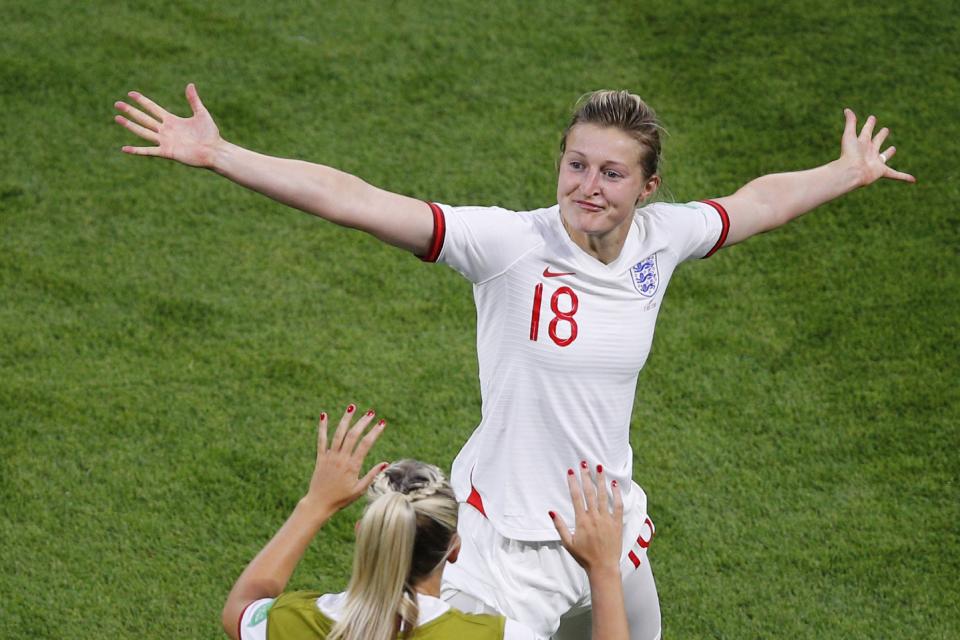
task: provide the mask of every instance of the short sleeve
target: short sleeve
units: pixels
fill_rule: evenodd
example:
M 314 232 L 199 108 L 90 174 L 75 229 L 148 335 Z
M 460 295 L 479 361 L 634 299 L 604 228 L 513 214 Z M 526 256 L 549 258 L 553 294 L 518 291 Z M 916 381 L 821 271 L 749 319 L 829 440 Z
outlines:
M 722 247 L 726 240 L 729 229 L 729 218 L 723 206 L 711 200 L 679 204 L 657 203 L 649 207 L 657 221 L 658 225 L 662 225 L 667 234 L 669 245 L 678 257 L 678 263 L 689 259 L 709 257 Z
M 267 623 L 268 613 L 276 599 L 270 598 L 266 598 L 254 601 L 247 606 L 244 610 L 239 621 L 238 637 L 242 640 L 266 640 L 267 634 Z
M 481 283 L 502 273 L 533 246 L 541 242 L 534 219 L 527 213 L 519 213 L 496 207 L 452 207 L 445 205 L 433 205 L 435 218 L 434 245 L 442 234 L 436 254 L 436 261 L 452 267 L 473 283 Z
M 507 618 L 505 622 L 503 639 L 506 640 L 547 640 L 547 637 L 538 635 L 529 628 L 523 624 Z

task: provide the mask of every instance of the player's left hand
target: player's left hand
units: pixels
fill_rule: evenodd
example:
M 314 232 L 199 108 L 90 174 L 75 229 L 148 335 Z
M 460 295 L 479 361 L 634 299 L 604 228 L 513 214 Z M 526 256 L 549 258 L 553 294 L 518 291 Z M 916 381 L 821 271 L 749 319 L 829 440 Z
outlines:
M 620 490 L 615 481 L 611 483 L 612 511 L 607 495 L 605 478 L 602 468 L 598 468 L 595 483 L 586 464 L 582 462 L 578 481 L 574 470 L 568 470 L 568 484 L 575 515 L 575 529 L 572 534 L 559 514 L 550 513 L 562 544 L 587 572 L 606 569 L 618 573 L 622 541 L 623 503 Z
M 912 175 L 895 170 L 888 164 L 896 152 L 896 147 L 891 146 L 881 151 L 882 146 L 889 134 L 889 128 L 883 127 L 874 136 L 874 129 L 878 120 L 872 115 L 868 116 L 858 136 L 857 133 L 857 117 L 851 109 L 847 108 L 844 112 L 845 118 L 845 126 L 841 142 L 841 161 L 845 161 L 860 172 L 860 185 L 866 186 L 883 178 L 915 183 L 916 179 Z
M 365 457 L 385 428 L 386 422 L 381 419 L 363 435 L 367 428 L 374 419 L 375 413 L 371 410 L 362 415 L 352 426 L 351 423 L 356 413 L 356 406 L 351 404 L 344 413 L 332 437 L 328 443 L 327 413 L 321 413 L 318 428 L 317 453 L 316 463 L 307 494 L 302 501 L 324 510 L 337 511 L 352 503 L 364 493 L 379 472 L 386 468 L 387 463 L 383 462 L 377 464 L 361 477 L 361 471 Z

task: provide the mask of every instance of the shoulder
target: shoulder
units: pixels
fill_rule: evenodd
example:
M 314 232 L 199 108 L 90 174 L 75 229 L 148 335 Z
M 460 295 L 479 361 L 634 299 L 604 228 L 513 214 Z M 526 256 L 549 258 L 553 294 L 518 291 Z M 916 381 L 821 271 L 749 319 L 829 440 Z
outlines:
M 318 601 L 322 596 L 321 592 L 309 591 L 286 592 L 275 600 L 268 614 L 268 630 L 267 637 L 277 640 L 294 640 L 324 638 L 332 628 L 334 621 L 318 608 Z
M 681 203 L 659 202 L 650 203 L 637 210 L 635 218 L 639 221 L 646 221 L 655 222 L 668 221 L 671 219 L 702 215 L 704 211 L 710 210 L 710 206 L 705 203 L 697 201 Z
M 419 628 L 413 637 L 425 640 L 455 637 L 460 640 L 543 640 L 527 627 L 519 623 L 499 615 L 481 614 L 468 614 L 455 609 L 450 609 L 444 615 L 430 623 Z
M 436 203 L 432 204 L 443 214 L 444 218 L 460 220 L 468 222 L 479 222 L 504 223 L 514 225 L 534 225 L 546 222 L 550 215 L 558 210 L 558 206 L 522 211 L 518 211 L 496 206 L 454 206 L 445 204 Z

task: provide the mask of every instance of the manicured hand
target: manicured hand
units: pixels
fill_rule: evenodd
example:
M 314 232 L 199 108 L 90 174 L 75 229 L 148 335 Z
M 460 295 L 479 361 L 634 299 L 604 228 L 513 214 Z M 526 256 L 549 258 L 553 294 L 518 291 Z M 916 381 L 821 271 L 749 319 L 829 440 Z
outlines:
M 881 152 L 882 146 L 889 134 L 889 128 L 883 127 L 874 135 L 874 129 L 878 120 L 872 115 L 868 116 L 858 136 L 856 129 L 857 125 L 857 117 L 851 109 L 844 109 L 845 127 L 841 142 L 841 161 L 847 161 L 861 172 L 861 186 L 866 186 L 882 178 L 898 180 L 913 183 L 917 181 L 912 175 L 894 170 L 888 163 L 896 153 L 896 147 L 890 146 Z
M 124 146 L 121 151 L 135 155 L 154 156 L 175 160 L 187 165 L 208 168 L 212 166 L 217 147 L 222 141 L 216 124 L 200 100 L 195 85 L 191 83 L 186 86 L 186 97 L 192 111 L 191 118 L 182 118 L 172 114 L 145 96 L 135 91 L 128 92 L 128 97 L 138 104 L 140 109 L 121 101 L 115 103 L 115 108 L 126 115 L 115 115 L 115 121 L 141 138 L 155 145 L 142 147 Z
M 582 463 L 579 478 L 573 470 L 568 471 L 568 484 L 575 515 L 575 531 L 571 532 L 559 514 L 550 514 L 563 545 L 580 565 L 589 573 L 594 569 L 606 568 L 618 572 L 622 542 L 623 503 L 619 486 L 615 482 L 611 483 L 612 495 L 612 512 L 605 487 L 606 483 L 602 469 L 598 468 L 595 483 L 586 465 Z
M 351 425 L 356 413 L 356 406 L 351 404 L 344 413 L 328 444 L 328 432 L 327 415 L 322 413 L 319 420 L 316 465 L 304 501 L 336 511 L 343 508 L 362 496 L 379 472 L 388 466 L 385 462 L 377 464 L 361 477 L 361 470 L 365 457 L 385 428 L 385 420 L 380 420 L 367 431 L 376 414 L 371 410 L 365 413 Z

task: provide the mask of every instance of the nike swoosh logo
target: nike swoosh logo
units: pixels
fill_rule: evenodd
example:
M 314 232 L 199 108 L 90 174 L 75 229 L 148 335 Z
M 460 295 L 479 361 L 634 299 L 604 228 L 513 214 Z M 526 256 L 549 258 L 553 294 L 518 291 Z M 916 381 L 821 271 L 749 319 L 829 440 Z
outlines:
M 549 267 L 546 267 L 543 272 L 543 277 L 556 277 L 568 275 L 576 275 L 575 272 L 551 272 Z

